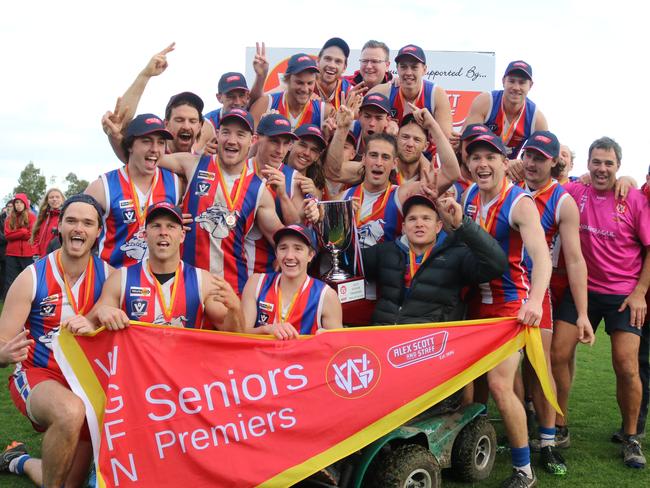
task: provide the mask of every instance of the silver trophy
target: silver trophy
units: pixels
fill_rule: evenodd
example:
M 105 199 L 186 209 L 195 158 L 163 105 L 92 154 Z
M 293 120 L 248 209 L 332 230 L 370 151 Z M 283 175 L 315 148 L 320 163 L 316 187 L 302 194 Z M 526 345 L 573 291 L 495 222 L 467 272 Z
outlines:
M 339 259 L 339 255 L 347 249 L 352 241 L 352 234 L 354 231 L 354 216 L 352 200 L 335 200 L 331 201 L 322 201 L 318 203 L 322 210 L 322 219 L 318 224 L 317 228 L 321 245 L 331 253 L 332 257 L 332 267 L 323 277 L 324 281 L 337 282 L 348 280 L 353 277 L 350 273 L 340 268 Z

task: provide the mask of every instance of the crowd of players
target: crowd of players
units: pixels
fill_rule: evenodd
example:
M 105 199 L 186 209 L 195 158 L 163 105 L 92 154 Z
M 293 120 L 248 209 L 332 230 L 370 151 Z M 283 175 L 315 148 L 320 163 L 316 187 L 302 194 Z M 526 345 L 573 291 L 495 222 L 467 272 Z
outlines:
M 81 400 L 71 392 L 53 356 L 50 344 L 61 326 L 81 335 L 103 325 L 110 330 L 124 329 L 133 320 L 176 326 L 271 334 L 282 340 L 348 324 L 389 324 L 516 316 L 524 324 L 540 327 L 548 367 L 564 416 L 556 415 L 528 364 L 516 352 L 464 391 L 467 400 L 486 403 L 490 392 L 504 420 L 512 454 L 513 472 L 502 486 L 527 487 L 538 483 L 531 465 L 531 449 L 538 450 L 541 467 L 557 476 L 567 474 L 567 465 L 557 449 L 569 447 L 568 406 L 577 343 L 593 343 L 595 329 L 603 319 L 610 338 L 622 425 L 614 437 L 622 444 L 623 461 L 632 468 L 646 466 L 639 439 L 644 433 L 648 399 L 647 293 L 650 282 L 650 192 L 647 183 L 640 192 L 629 178 L 617 178 L 622 148 L 611 138 L 598 138 L 588 149 L 588 174 L 579 181 L 569 181 L 573 155 L 548 128 L 545 116 L 527 96 L 533 84 L 532 66 L 523 61 L 511 61 L 502 77 L 503 89 L 477 96 L 461 132 L 453 132 L 450 104 L 443 88 L 424 79 L 427 68 L 424 50 L 413 44 L 402 47 L 395 58 L 398 77 L 391 77 L 388 46 L 371 40 L 362 48 L 359 71 L 344 77 L 350 49 L 343 39 L 333 38 L 326 42 L 316 59 L 300 52 L 289 59 L 281 90 L 262 93 L 269 66 L 261 43 L 253 62 L 256 78 L 250 90 L 242 73 L 228 72 L 220 78 L 216 97 L 223 107 L 205 114 L 203 100 L 189 91 L 171 96 L 163 119 L 153 114 L 134 114 L 150 79 L 164 73 L 173 44 L 153 57 L 101 123 L 121 166 L 92 182 L 84 194 L 69 198 L 60 210 L 59 233 L 62 246 L 21 272 L 8 293 L 0 321 L 0 365 L 17 364 L 9 383 L 13 402 L 43 435 L 42 460 L 30 457 L 22 443 L 13 443 L 1 454 L 0 469 L 29 476 L 37 486 L 79 486 L 86 477 L 92 454 Z M 321 218 L 318 200 L 353 200 L 358 239 L 347 257 L 348 264 L 362 262 L 367 281 L 366 299 L 341 305 L 335 291 L 317 278 L 326 266 L 312 226 Z M 530 397 L 540 434 L 529 441 L 526 412 Z

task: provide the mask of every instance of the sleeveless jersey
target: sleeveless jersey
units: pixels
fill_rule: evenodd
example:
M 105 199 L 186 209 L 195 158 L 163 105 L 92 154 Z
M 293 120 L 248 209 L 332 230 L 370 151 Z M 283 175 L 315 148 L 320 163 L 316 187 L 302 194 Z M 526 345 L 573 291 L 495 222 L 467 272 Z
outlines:
M 506 147 L 507 155 L 509 159 L 516 159 L 524 143 L 534 130 L 536 114 L 536 104 L 527 98 L 522 112 L 516 121 L 511 121 L 515 126 L 509 136 L 504 134 L 505 118 L 505 114 L 502 103 L 503 97 L 503 90 L 495 90 L 491 92 L 492 102 L 485 123 L 493 133 L 501 137 Z
M 106 210 L 103 217 L 104 223 L 99 240 L 99 256 L 112 266 L 117 268 L 139 262 L 146 256 L 148 251 L 144 234 L 144 221 L 140 224 L 136 207 L 137 196 L 132 194 L 131 185 L 125 167 L 101 175 L 101 179 L 104 185 L 106 205 Z M 175 205 L 180 201 L 180 188 L 178 176 L 166 169 L 156 168 L 152 185 L 144 210 L 150 205 L 162 201 L 166 201 Z
M 400 124 L 407 113 L 411 113 L 407 109 L 407 104 L 402 95 L 399 87 L 396 87 L 391 84 L 389 98 L 391 109 L 391 116 Z M 435 87 L 435 83 L 426 80 L 422 80 L 423 85 L 417 98 L 414 103 L 418 108 L 427 108 L 433 115 L 435 111 L 435 106 L 432 100 Z
M 33 285 L 31 308 L 24 328 L 29 330 L 29 338 L 34 339 L 34 344 L 29 347 L 28 356 L 25 361 L 16 365 L 16 370 L 33 367 L 44 368 L 60 372 L 52 351 L 52 341 L 58 333 L 61 322 L 76 315 L 67 293 L 63 275 L 58 266 L 56 256 L 59 251 L 54 251 L 29 266 L 32 275 Z M 86 270 L 70 290 L 77 304 L 83 306 L 86 295 L 90 302 L 85 308 L 87 312 L 99 298 L 109 271 L 108 265 L 97 256 L 92 254 L 93 272 L 89 282 Z
M 356 222 L 358 227 L 359 241 L 361 248 L 365 248 L 386 241 L 393 241 L 401 235 L 402 220 L 401 207 L 398 196 L 398 186 L 394 185 L 390 185 L 384 194 L 379 196 L 374 203 L 371 210 L 368 215 L 362 215 L 363 209 L 360 210 Z M 351 187 L 345 192 L 343 200 L 347 200 L 354 197 L 362 199 L 363 192 L 362 184 Z
M 245 246 L 249 276 L 255 273 L 268 273 L 273 271 L 273 263 L 275 260 L 275 253 L 274 248 L 264 236 L 256 223 L 245 238 Z M 285 176 L 286 190 L 290 199 L 293 195 L 295 182 L 294 177 L 297 173 L 295 169 L 286 164 L 281 164 L 280 169 Z M 284 218 L 281 207 L 280 201 L 276 193 L 271 187 L 267 186 L 267 189 L 275 201 L 276 214 L 284 224 Z
M 247 263 L 244 245 L 244 239 L 251 230 L 262 195 L 265 190 L 264 182 L 255 174 L 252 159 L 245 163 L 246 170 L 242 183 L 238 178 L 229 192 L 232 201 L 238 193 L 238 199 L 233 202 L 234 214 L 229 210 L 224 191 L 228 192 L 228 188 L 223 188 L 219 175 L 216 158 L 205 154 L 198 161 L 183 201 L 183 212 L 194 215 L 194 220 L 190 225 L 191 230 L 187 232 L 182 251 L 183 260 L 187 263 L 224 277 L 238 293 L 241 293 L 248 277 Z M 235 221 L 229 224 L 230 215 L 235 215 Z M 239 184 L 244 184 L 240 192 Z
M 181 269 L 178 275 L 179 282 L 174 286 L 176 292 L 171 305 L 171 315 L 165 318 L 164 305 L 161 301 L 157 289 L 159 284 L 148 268 L 148 258 L 141 262 L 120 270 L 121 274 L 121 293 L 120 302 L 123 310 L 131 320 L 140 321 L 161 325 L 169 325 L 190 328 L 204 328 L 204 311 L 201 282 L 201 270 L 181 261 L 180 265 Z M 175 280 L 172 278 L 160 286 L 164 294 L 166 303 L 170 301 Z
M 529 194 L 524 190 L 508 182 L 503 189 L 500 198 L 495 198 L 487 210 L 484 225 L 480 213 L 479 189 L 475 183 L 468 189 L 464 207 L 464 213 L 484 227 L 489 234 L 496 239 L 508 258 L 509 265 L 507 271 L 500 277 L 479 285 L 483 304 L 498 304 L 516 301 L 520 303 L 527 299 L 530 285 L 526 263 L 526 254 L 520 233 L 512 225 L 512 210 L 521 198 L 530 198 Z
M 210 122 L 215 130 L 216 131 L 218 130 L 220 126 L 221 114 L 221 108 L 212 111 L 204 115 L 204 119 Z
M 295 131 L 296 128 L 306 124 L 313 124 L 322 128 L 323 119 L 325 114 L 325 104 L 319 100 L 310 100 L 303 109 L 302 113 L 297 117 L 293 117 L 289 111 L 285 97 L 285 92 L 276 92 L 268 95 L 269 99 L 269 110 L 276 110 L 290 121 L 291 125 L 291 130 Z
M 315 334 L 318 329 L 322 327 L 321 322 L 322 309 L 327 285 L 321 281 L 307 276 L 305 281 L 293 304 L 290 297 L 284 297 L 282 305 L 289 307 L 285 321 L 292 324 L 300 334 Z M 281 273 L 269 273 L 263 275 L 258 284 L 256 291 L 257 316 L 255 326 L 257 327 L 273 323 L 280 320 L 278 290 Z
M 325 97 L 317 84 L 316 87 L 316 92 L 324 102 L 330 103 L 336 111 L 341 106 L 342 100 L 342 94 L 347 95 L 352 87 L 350 81 L 344 78 L 340 78 L 337 82 L 337 84 L 333 92 L 329 97 Z

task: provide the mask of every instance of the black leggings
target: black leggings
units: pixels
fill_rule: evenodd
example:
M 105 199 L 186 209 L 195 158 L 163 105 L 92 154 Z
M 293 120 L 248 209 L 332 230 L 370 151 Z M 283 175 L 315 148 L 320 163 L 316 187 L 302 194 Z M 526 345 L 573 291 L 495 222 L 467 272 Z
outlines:
M 5 269 L 5 287 L 4 289 L 6 293 L 13 282 L 22 271 L 27 267 L 34 262 L 32 257 L 5 256 L 5 262 L 6 260 Z

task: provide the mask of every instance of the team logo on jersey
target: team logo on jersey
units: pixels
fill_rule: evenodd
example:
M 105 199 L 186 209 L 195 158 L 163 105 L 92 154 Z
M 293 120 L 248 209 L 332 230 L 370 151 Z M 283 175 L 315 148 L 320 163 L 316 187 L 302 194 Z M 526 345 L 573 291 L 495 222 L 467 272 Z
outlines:
M 186 327 L 188 320 L 185 316 L 172 317 L 171 321 L 167 321 L 162 313 L 156 317 L 152 323 L 155 325 L 162 325 L 169 326 Z
M 477 207 L 475 205 L 471 204 L 469 204 L 466 209 L 466 213 L 472 218 L 474 217 L 477 211 Z
M 123 221 L 125 224 L 129 224 L 137 222 L 136 221 L 136 214 L 134 208 L 129 208 L 131 209 L 126 209 L 122 211 Z
M 235 226 L 239 217 L 239 211 L 231 213 L 225 205 L 221 202 L 217 202 L 196 217 L 195 222 L 199 224 L 201 228 L 209 233 L 214 237 L 218 239 L 224 239 L 228 237 L 231 228 Z
M 45 317 L 53 317 L 55 314 L 57 305 L 53 303 L 49 303 L 47 304 L 42 304 L 40 307 L 40 316 Z
M 488 129 L 494 133 L 496 134 L 496 131 L 498 131 L 498 125 L 496 124 L 487 124 Z
M 397 118 L 398 116 L 398 112 L 396 108 L 391 108 L 390 115 L 393 118 Z
M 625 202 L 618 202 L 616 206 L 616 212 L 619 214 L 625 214 L 625 213 L 627 210 L 627 204 L 626 206 Z
M 265 312 L 260 312 L 258 318 L 258 323 L 265 325 L 268 323 L 269 319 L 269 315 Z
M 202 170 L 199 170 L 197 174 L 197 178 L 212 181 L 216 180 L 215 179 L 215 173 Z
M 48 349 L 51 350 L 53 349 L 52 344 L 55 336 L 57 336 L 60 329 L 60 327 L 55 327 L 46 333 L 38 337 L 38 341 L 42 344 Z
M 42 299 L 40 303 L 42 305 L 50 303 L 54 303 L 57 302 L 60 296 L 58 293 L 56 294 L 50 295 Z
M 141 299 L 136 299 L 131 302 L 131 315 L 135 317 L 141 317 L 147 314 L 148 301 Z
M 200 196 L 206 196 L 209 194 L 210 188 L 211 187 L 210 183 L 202 181 L 199 181 L 197 185 L 197 190 L 195 191 L 195 195 Z
M 132 199 L 129 199 L 125 200 L 120 200 L 119 203 L 119 208 L 123 209 L 126 208 L 133 208 L 134 206 L 133 201 Z
M 129 295 L 132 296 L 142 296 L 147 297 L 151 296 L 151 288 L 147 287 L 140 287 L 132 286 L 129 290 Z
M 120 250 L 124 252 L 128 257 L 133 259 L 139 261 L 146 257 L 148 250 L 146 241 L 144 237 L 143 229 L 137 233 L 130 239 L 124 244 L 120 246 Z
M 272 312 L 274 309 L 274 304 L 272 303 L 261 301 L 259 301 L 259 307 L 260 309 L 265 311 Z

